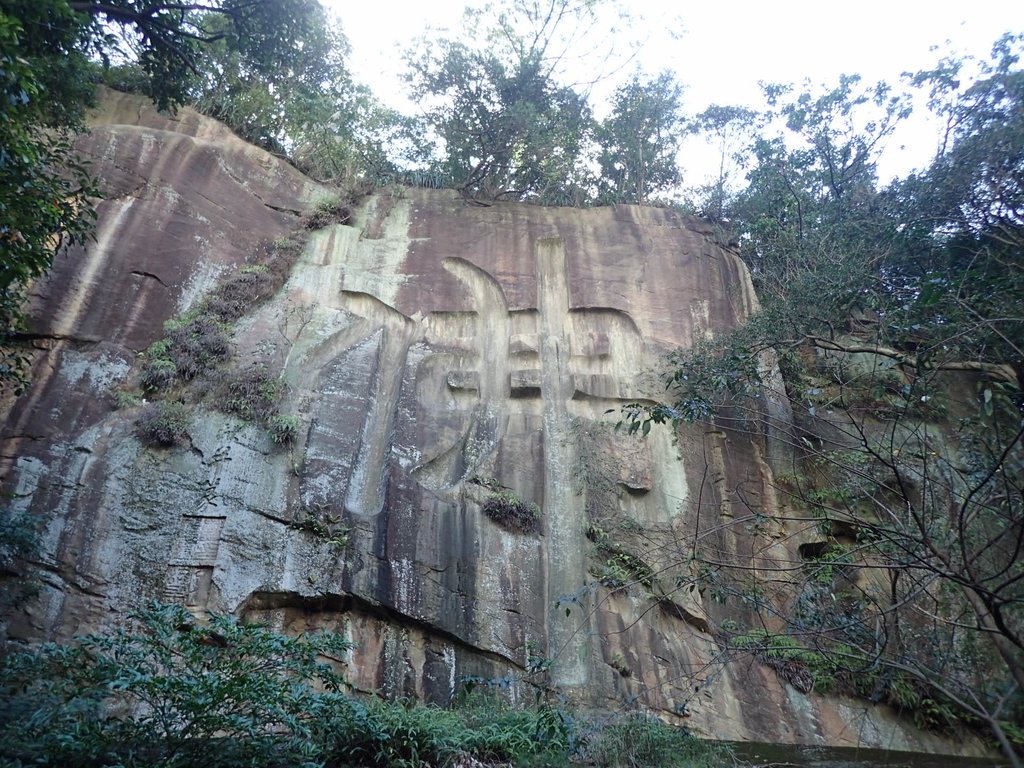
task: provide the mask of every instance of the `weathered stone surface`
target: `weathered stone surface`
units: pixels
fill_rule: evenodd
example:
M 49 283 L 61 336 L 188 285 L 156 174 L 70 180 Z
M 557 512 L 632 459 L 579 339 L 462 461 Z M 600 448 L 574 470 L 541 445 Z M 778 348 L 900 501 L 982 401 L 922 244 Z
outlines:
M 277 447 L 262 429 L 195 405 L 184 446 L 147 450 L 133 434 L 134 409 L 114 410 L 112 391 L 129 380 L 135 353 L 160 336 L 162 323 L 245 259 L 256 238 L 281 236 L 322 189 L 290 167 L 189 111 L 168 119 L 133 97 L 108 93 L 85 146 L 107 186 L 96 244 L 62 259 L 36 296 L 36 327 L 51 342 L 36 364 L 33 388 L 9 409 L 4 434 L 5 486 L 19 508 L 43 519 L 45 590 L 29 611 L 8 621 L 9 638 L 62 639 L 115 625 L 144 600 L 159 598 L 263 621 L 287 631 L 331 627 L 356 641 L 348 677 L 359 688 L 447 701 L 466 675 L 519 680 L 537 656 L 552 659 L 548 680 L 588 706 L 611 707 L 629 699 L 717 738 L 950 748 L 895 721 L 883 708 L 800 693 L 753 660 L 723 666 L 716 626 L 731 615 L 692 586 L 687 561 L 697 531 L 725 523 L 696 545 L 750 553 L 754 568 L 793 557 L 806 538 L 779 520 L 757 531 L 727 523 L 755 509 L 769 516 L 779 508 L 765 445 L 737 434 L 695 427 L 676 436 L 657 428 L 645 439 L 612 434 L 606 413 L 626 403 L 660 396 L 657 368 L 664 353 L 738 324 L 755 306 L 750 280 L 735 254 L 715 242 L 707 225 L 671 211 L 627 206 L 589 210 L 469 204 L 448 192 L 407 189 L 368 198 L 351 226 L 334 225 L 315 233 L 281 294 L 239 322 L 234 334 L 236 365 L 269 364 L 289 384 L 282 411 L 299 417 L 299 438 L 288 448 Z M 657 574 L 652 586 L 600 587 L 602 530 Z M 543 510 L 540 535 L 510 533 L 480 512 L 496 490 L 510 491 Z M 296 526 L 309 516 L 330 523 L 330 538 Z M 513 682 L 512 697 L 528 690 Z

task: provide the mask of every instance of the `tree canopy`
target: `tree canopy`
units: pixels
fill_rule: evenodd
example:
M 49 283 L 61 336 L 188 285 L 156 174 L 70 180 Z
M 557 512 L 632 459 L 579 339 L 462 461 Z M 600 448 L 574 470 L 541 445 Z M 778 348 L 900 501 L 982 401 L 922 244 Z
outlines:
M 437 171 L 465 194 L 490 200 L 503 198 L 518 199 L 529 197 L 570 201 L 587 185 L 581 162 L 584 145 L 591 129 L 590 110 L 585 98 L 568 86 L 560 85 L 555 77 L 558 54 L 552 55 L 552 45 L 564 24 L 579 24 L 589 11 L 585 5 L 576 6 L 564 1 L 549 4 L 559 13 L 553 21 L 550 16 L 524 16 L 529 22 L 526 32 L 517 31 L 506 14 L 488 20 L 483 13 L 468 14 L 463 36 L 426 42 L 407 53 L 408 77 L 413 97 L 425 104 L 424 123 L 440 139 L 440 156 L 431 160 Z
M 710 558 L 702 578 L 724 599 L 735 599 L 756 631 L 737 632 L 730 642 L 776 664 L 784 661 L 874 700 L 887 700 L 933 729 L 968 724 L 986 727 L 1013 765 L 1021 765 L 1024 707 L 1024 468 L 1024 227 L 1021 35 L 999 39 L 973 84 L 961 86 L 962 60 L 945 60 L 935 69 L 909 76 L 911 86 L 930 88 L 930 106 L 948 126 L 933 162 L 916 174 L 881 186 L 874 170 L 881 145 L 908 111 L 906 98 L 883 84 L 865 86 L 857 77 L 844 77 L 831 89 L 767 86 L 768 115 L 740 118 L 750 131 L 745 185 L 727 198 L 723 186 L 709 191 L 708 207 L 720 209 L 757 286 L 762 306 L 740 329 L 674 355 L 667 382 L 672 402 L 652 407 L 632 406 L 628 429 L 649 431 L 651 423 L 712 420 L 723 429 L 769 435 L 778 449 L 775 488 L 791 522 L 806 525 L 800 562 L 752 566 L 742 558 Z M 764 513 L 752 504 L 736 521 L 758 535 Z M 761 374 L 781 362 L 784 391 Z M 714 131 L 735 115 L 721 111 L 705 123 Z M 785 418 L 766 404 L 765 397 L 787 402 Z
M 684 129 L 681 107 L 681 88 L 670 73 L 666 72 L 653 79 L 643 80 L 636 75 L 613 95 L 611 114 L 598 127 L 596 136 L 600 149 L 598 160 L 601 169 L 599 198 L 615 202 L 646 203 L 654 193 L 669 191 L 682 181 L 677 157 Z

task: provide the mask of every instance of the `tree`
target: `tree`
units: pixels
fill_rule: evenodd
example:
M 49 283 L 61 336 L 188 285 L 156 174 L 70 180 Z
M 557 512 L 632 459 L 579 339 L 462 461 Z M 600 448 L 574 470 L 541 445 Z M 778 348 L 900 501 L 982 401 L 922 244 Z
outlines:
M 703 135 L 708 143 L 717 145 L 719 164 L 717 178 L 709 184 L 696 190 L 701 201 L 698 207 L 699 214 L 716 222 L 724 222 L 727 207 L 731 207 L 735 193 L 732 189 L 734 172 L 732 165 L 742 168 L 745 163 L 750 135 L 759 124 L 760 115 L 747 107 L 712 105 L 693 119 L 688 127 L 690 133 Z
M 895 318 L 903 340 L 923 343 L 931 354 L 957 359 L 973 359 L 982 365 L 1009 365 L 1015 370 L 1018 383 L 1024 382 L 1024 278 L 1018 268 L 1024 248 L 1024 72 L 1017 68 L 1024 37 L 1007 35 L 993 47 L 992 61 L 979 63 L 979 78 L 962 89 L 958 74 L 965 62 L 946 60 L 941 67 L 914 75 L 912 83 L 930 86 L 932 108 L 947 122 L 938 153 L 930 167 L 890 189 L 890 204 L 901 221 L 905 246 L 898 257 L 887 262 L 885 276 L 900 300 Z M 961 333 L 940 348 L 934 343 L 953 324 Z
M 615 47 L 608 42 L 600 11 L 613 9 L 614 3 L 570 0 L 513 0 L 499 7 L 467 12 L 461 35 L 426 41 L 406 54 L 413 97 L 423 105 L 426 128 L 438 138 L 440 156 L 430 160 L 463 193 L 483 199 L 525 199 L 560 204 L 584 202 L 593 195 L 593 183 L 586 162 L 593 130 L 586 90 L 577 87 L 581 68 L 588 86 L 614 69 Z
M 345 62 L 350 47 L 338 26 L 333 24 L 318 0 L 290 0 L 274 10 L 275 18 L 265 19 L 259 28 L 287 21 L 291 26 L 286 47 L 262 32 L 256 39 L 251 35 L 252 22 L 239 26 L 232 16 L 207 12 L 203 27 L 208 38 L 217 38 L 202 47 L 195 59 L 196 71 L 184 96 L 200 111 L 225 123 L 249 142 L 284 155 L 286 144 L 294 143 L 313 102 L 318 99 L 334 100 L 345 97 L 353 87 Z
M 214 99 L 221 107 L 235 109 L 236 125 L 243 125 L 253 137 L 269 144 L 280 139 L 284 119 L 281 94 L 288 92 L 289 78 L 301 79 L 303 89 L 315 88 L 333 60 L 329 58 L 334 39 L 324 30 L 322 10 L 314 0 L 211 0 L 207 2 L 171 3 L 153 0 L 0 0 L 0 87 L 4 93 L 0 109 L 0 239 L 5 252 L 0 268 L 0 384 L 21 387 L 27 358 L 16 342 L 23 323 L 21 310 L 28 284 L 46 271 L 59 249 L 86 241 L 94 216 L 89 200 L 93 187 L 89 175 L 72 150 L 72 138 L 83 126 L 84 111 L 92 102 L 97 66 L 132 64 L 142 71 L 141 85 L 161 108 L 174 108 L 205 88 L 215 92 L 223 82 L 234 82 L 235 98 Z M 241 78 L 259 79 L 241 86 Z
M 972 86 L 958 90 L 948 65 L 917 77 L 918 84 L 937 82 L 932 101 L 948 118 L 949 132 L 929 169 L 879 191 L 873 170 L 877 148 L 906 108 L 884 86 L 858 92 L 853 77 L 821 96 L 772 87 L 768 97 L 802 143 L 772 135 L 755 137 L 748 183 L 727 212 L 762 297 L 762 309 L 739 330 L 674 356 L 667 403 L 630 409 L 629 430 L 649 430 L 652 423 L 710 420 L 720 429 L 784 443 L 789 462 L 772 467 L 785 526 L 802 543 L 786 558 L 766 533 L 767 511 L 752 501 L 734 521 L 750 533 L 747 555 L 714 548 L 718 530 L 698 531 L 699 583 L 742 609 L 748 623 L 723 633 L 728 647 L 767 662 L 803 691 L 835 684 L 869 699 L 889 701 L 927 727 L 985 726 L 1013 766 L 1022 764 L 1024 706 L 1024 383 L 1018 374 L 1024 338 L 1018 276 L 1024 222 L 1020 215 L 1020 72 L 1013 69 L 1019 38 L 997 43 L 995 61 Z M 780 360 L 786 390 L 776 392 L 761 373 Z M 856 109 L 871 104 L 882 110 L 876 120 L 855 121 Z M 782 419 L 764 400 L 787 400 L 793 419 Z
M 433 105 L 426 114 L 426 124 L 443 140 L 443 157 L 437 165 L 462 193 L 483 199 L 569 198 L 580 185 L 582 171 L 579 163 L 590 120 L 587 102 L 570 88 L 557 86 L 546 72 L 547 66 L 538 50 L 522 51 L 509 60 L 491 51 L 476 51 L 464 42 L 441 40 L 418 59 L 408 59 L 414 99 Z
M 25 285 L 46 272 L 57 249 L 86 240 L 91 224 L 91 212 L 85 200 L 92 186 L 85 168 L 74 157 L 70 142 L 82 119 L 84 108 L 91 96 L 91 86 L 82 83 L 81 73 L 87 62 L 81 51 L 83 37 L 75 16 L 60 2 L 23 3 L 6 0 L 0 5 L 0 246 L 4 255 L 0 262 L 0 385 L 23 385 L 22 372 L 28 358 L 12 341 L 21 327 Z
M 155 0 L 49 0 L 74 12 L 83 36 L 87 52 L 108 64 L 112 61 L 136 61 L 146 75 L 147 92 L 162 110 L 187 102 L 192 78 L 202 76 L 202 58 L 205 47 L 226 39 L 250 61 L 259 65 L 259 74 L 265 78 L 276 63 L 286 73 L 294 62 L 303 58 L 301 41 L 316 34 L 317 12 L 323 13 L 309 0 L 284 0 L 280 2 L 265 0 L 202 0 L 180 3 Z
M 795 270 L 813 270 L 815 258 L 840 254 L 848 263 L 859 257 L 874 258 L 871 226 L 877 190 L 876 155 L 899 121 L 909 114 L 906 97 L 894 94 L 884 82 L 862 87 L 859 76 L 843 76 L 835 87 L 816 94 L 808 85 L 797 93 L 791 86 L 771 85 L 763 87 L 770 110 L 764 117 L 768 129 L 755 137 L 751 151 L 751 166 L 747 176 L 747 185 L 728 210 L 735 227 L 746 235 L 742 254 L 762 292 L 778 298 L 795 295 L 789 289 Z M 781 122 L 786 127 L 783 134 L 771 129 Z
M 613 95 L 611 114 L 599 126 L 595 136 L 601 150 L 598 159 L 601 170 L 599 198 L 611 202 L 646 203 L 652 194 L 668 190 L 680 183 L 677 155 L 683 132 L 683 122 L 680 110 L 681 88 L 670 73 L 666 72 L 653 79 L 642 81 L 637 75 Z

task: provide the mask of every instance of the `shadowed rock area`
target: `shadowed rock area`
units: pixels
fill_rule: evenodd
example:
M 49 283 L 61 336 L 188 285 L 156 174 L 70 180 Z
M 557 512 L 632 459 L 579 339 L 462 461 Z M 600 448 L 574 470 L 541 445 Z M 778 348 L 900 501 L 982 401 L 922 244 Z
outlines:
M 59 640 L 112 627 L 150 598 L 184 603 L 195 612 L 229 612 L 288 632 L 332 628 L 357 643 L 346 672 L 354 687 L 448 703 L 467 677 L 505 680 L 512 698 L 532 697 L 531 684 L 555 685 L 585 707 L 639 706 L 714 738 L 948 751 L 952 747 L 897 720 L 886 707 L 804 693 L 749 657 L 725 664 L 717 628 L 731 613 L 696 587 L 690 556 L 695 546 L 748 555 L 752 569 L 794 559 L 813 533 L 788 529 L 775 495 L 770 442 L 697 425 L 674 435 L 664 426 L 642 438 L 613 431 L 620 405 L 660 398 L 659 365 L 667 352 L 741 323 L 757 302 L 744 266 L 707 224 L 672 211 L 629 206 L 584 210 L 509 204 L 474 206 L 447 191 L 399 188 L 380 191 L 364 200 L 352 221 L 314 231 L 282 291 L 233 327 L 234 368 L 264 366 L 287 385 L 281 409 L 300 425 L 291 445 L 276 445 L 265 428 L 222 413 L 194 385 L 171 395 L 188 403 L 187 439 L 171 449 L 146 448 L 134 433 L 140 405 L 116 408 L 116 393 L 136 387 L 141 352 L 163 335 L 163 324 L 246 264 L 260 239 L 282 238 L 299 225 L 299 214 L 332 192 L 190 109 L 168 118 L 137 97 L 107 92 L 82 147 L 104 185 L 96 241 L 63 257 L 35 291 L 33 313 L 38 352 L 30 390 L 9 406 L 3 428 L 3 482 L 15 508 L 42 519 L 44 589 L 36 602 L 6 623 L 10 640 Z M 503 523 L 497 497 L 537 507 L 540 522 L 526 531 Z M 731 524 L 753 510 L 769 518 L 763 527 Z

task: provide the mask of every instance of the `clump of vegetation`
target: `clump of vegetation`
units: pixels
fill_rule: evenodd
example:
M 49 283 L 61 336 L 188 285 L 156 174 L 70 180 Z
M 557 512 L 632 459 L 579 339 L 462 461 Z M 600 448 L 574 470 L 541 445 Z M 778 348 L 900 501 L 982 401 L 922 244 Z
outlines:
M 805 568 L 813 581 L 824 586 L 832 585 L 840 576 L 848 576 L 849 565 L 853 562 L 853 558 L 847 548 L 835 542 L 831 542 L 818 547 L 801 547 L 801 554 L 806 560 Z
M 224 323 L 234 322 L 276 294 L 285 283 L 291 270 L 305 246 L 305 237 L 292 236 L 272 241 L 261 241 L 256 247 L 249 263 L 233 274 L 212 291 L 203 303 L 204 308 Z
M 298 417 L 291 415 L 273 415 L 268 422 L 268 429 L 274 442 L 279 445 L 291 445 L 297 437 L 300 424 Z
M 184 404 L 179 402 L 158 401 L 145 406 L 135 423 L 135 433 L 144 444 L 155 447 L 172 447 L 186 437 L 189 420 L 187 410 Z
M 226 377 L 219 403 L 220 407 L 226 412 L 236 415 L 246 420 L 261 423 L 269 423 L 277 414 L 278 403 L 284 391 L 284 383 L 270 372 L 269 367 L 264 363 L 258 363 L 253 366 L 238 370 Z
M 344 660 L 352 644 L 328 632 L 289 637 L 221 615 L 200 626 L 184 607 L 153 603 L 132 616 L 136 630 L 81 637 L 73 647 L 48 644 L 7 656 L 0 665 L 0 759 L 18 765 L 204 765 L 210 768 L 302 766 L 377 766 L 381 768 L 429 768 L 442 765 L 566 766 L 580 759 L 599 766 L 693 767 L 720 765 L 724 751 L 650 718 L 634 714 L 599 723 L 552 706 L 514 707 L 492 692 L 468 696 L 450 708 L 347 696 L 336 665 Z
M 178 373 L 176 365 L 169 355 L 171 345 L 165 338 L 150 345 L 146 352 L 146 358 L 140 378 L 140 383 L 143 389 L 152 392 L 168 389 L 174 385 L 178 379 Z
M 505 529 L 516 533 L 537 534 L 541 533 L 541 509 L 535 504 L 524 500 L 513 492 L 505 490 L 497 492 L 488 497 L 482 507 L 483 514 Z
M 793 638 L 787 635 L 773 635 L 765 631 L 752 631 L 728 638 L 730 647 L 749 651 L 764 664 L 775 670 L 778 675 L 802 693 L 810 693 L 813 689 L 823 693 L 831 688 L 837 671 L 835 665 L 831 665 L 822 654 L 804 647 Z
M 694 737 L 685 730 L 668 726 L 653 716 L 638 712 L 613 717 L 609 721 L 596 723 L 598 729 L 590 735 L 582 752 L 587 764 L 603 768 L 617 768 L 624 766 L 651 768 L 717 768 L 728 762 L 728 748 L 713 746 Z
M 149 346 L 141 375 L 141 386 L 149 392 L 165 391 L 180 383 L 188 382 L 208 374 L 230 357 L 231 349 L 229 338 L 230 325 L 257 306 L 270 298 L 280 289 L 304 246 L 303 239 L 287 238 L 272 242 L 262 242 L 256 247 L 252 261 L 212 290 L 209 295 L 194 308 L 165 324 L 165 337 Z
M 305 532 L 335 548 L 344 549 L 350 541 L 351 531 L 350 527 L 344 524 L 340 515 L 335 515 L 318 506 L 311 508 L 304 506 L 301 511 L 289 525 L 293 529 Z
M 143 398 L 136 392 L 120 390 L 116 392 L 114 396 L 114 403 L 117 409 L 136 407 L 144 403 Z
M 595 546 L 603 561 L 594 574 L 603 585 L 613 589 L 621 588 L 631 583 L 639 583 L 651 590 L 654 586 L 654 570 L 645 562 L 613 539 L 609 532 L 596 525 L 588 525 L 585 535 Z
M 352 201 L 337 197 L 319 200 L 312 210 L 303 218 L 303 226 L 308 230 L 318 230 L 333 224 L 347 224 L 352 217 Z
M 225 325 L 214 316 L 204 311 L 194 311 L 167 322 L 165 326 L 166 337 L 149 346 L 141 377 L 143 388 L 150 391 L 167 390 L 180 381 L 189 381 L 209 371 L 230 355 L 230 346 Z

